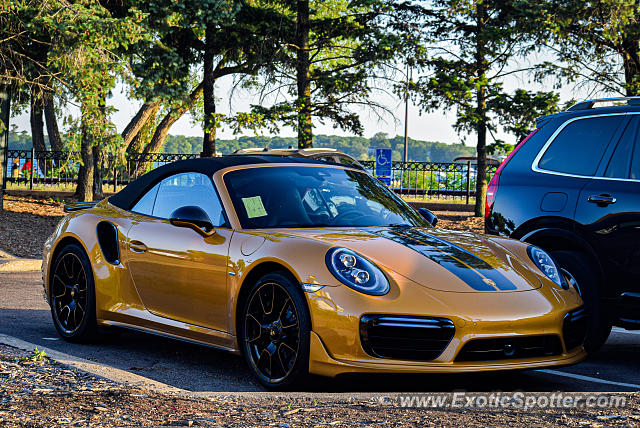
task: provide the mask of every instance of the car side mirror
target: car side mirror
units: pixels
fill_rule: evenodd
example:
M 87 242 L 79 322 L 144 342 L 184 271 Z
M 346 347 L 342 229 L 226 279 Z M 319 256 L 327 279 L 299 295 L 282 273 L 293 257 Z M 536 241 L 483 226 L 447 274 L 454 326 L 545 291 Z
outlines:
M 184 206 L 175 210 L 171 215 L 169 220 L 172 225 L 179 227 L 186 227 L 194 230 L 205 237 L 212 236 L 215 232 L 214 227 L 209 217 L 203 209 L 197 206 Z
M 429 210 L 425 208 L 418 208 L 418 213 L 422 215 L 431 225 L 435 227 L 438 221 L 438 217 L 433 213 Z

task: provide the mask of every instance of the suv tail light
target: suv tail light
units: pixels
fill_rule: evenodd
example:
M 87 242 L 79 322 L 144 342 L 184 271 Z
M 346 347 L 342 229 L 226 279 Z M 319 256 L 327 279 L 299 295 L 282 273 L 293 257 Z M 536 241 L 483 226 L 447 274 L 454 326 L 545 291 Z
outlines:
M 518 144 L 501 164 L 497 167 L 496 171 L 493 176 L 488 185 L 487 189 L 485 211 L 485 217 L 488 218 L 496 196 L 499 184 L 500 176 L 501 172 L 507 164 L 521 147 L 539 130 L 536 128 L 524 139 Z

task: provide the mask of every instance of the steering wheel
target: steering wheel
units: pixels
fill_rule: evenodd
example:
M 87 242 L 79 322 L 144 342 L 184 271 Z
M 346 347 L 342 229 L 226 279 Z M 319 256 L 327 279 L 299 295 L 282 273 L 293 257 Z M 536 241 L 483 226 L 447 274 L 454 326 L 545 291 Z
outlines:
M 360 220 L 368 218 L 372 218 L 377 221 L 377 217 L 372 215 L 363 215 L 357 210 L 352 209 L 350 210 L 339 214 L 330 221 L 330 225 L 334 225 L 342 221 L 350 220 L 354 220 L 356 219 Z

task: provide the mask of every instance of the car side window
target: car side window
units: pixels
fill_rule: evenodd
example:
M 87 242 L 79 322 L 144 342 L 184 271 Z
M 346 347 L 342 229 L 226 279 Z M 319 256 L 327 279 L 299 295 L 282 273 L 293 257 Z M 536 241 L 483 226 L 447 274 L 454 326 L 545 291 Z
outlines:
M 623 119 L 624 115 L 613 115 L 575 120 L 567 125 L 555 138 L 538 163 L 538 167 L 544 170 L 586 176 L 594 175 L 607 147 Z
M 606 177 L 627 179 L 629 176 L 629 170 L 632 154 L 637 133 L 638 123 L 638 119 L 634 118 L 627 126 L 612 155 L 604 175 Z
M 197 206 L 201 208 L 206 212 L 214 226 L 221 226 L 226 223 L 221 202 L 213 186 L 211 179 L 205 175 L 200 173 L 182 173 L 174 175 L 163 180 L 160 185 L 153 210 L 153 216 L 166 219 L 169 219 L 172 213 L 178 208 L 185 206 Z
M 147 192 L 142 196 L 131 210 L 133 212 L 149 216 L 153 215 L 153 210 L 156 196 L 161 183 L 157 183 L 152 189 Z
M 637 131 L 635 135 L 635 144 L 633 148 L 633 152 L 631 154 L 631 163 L 629 177 L 631 179 L 640 180 L 640 118 L 637 119 L 638 125 Z
M 338 156 L 337 158 L 339 163 L 347 166 L 357 168 L 359 169 L 360 167 L 355 161 L 347 157 L 343 156 Z

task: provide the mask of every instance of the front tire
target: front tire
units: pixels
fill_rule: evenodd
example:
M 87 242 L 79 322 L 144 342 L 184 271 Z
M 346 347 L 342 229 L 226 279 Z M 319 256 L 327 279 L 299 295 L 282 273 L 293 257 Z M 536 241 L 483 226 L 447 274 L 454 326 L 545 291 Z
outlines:
M 612 323 L 601 301 L 600 285 L 597 274 L 590 266 L 583 254 L 573 251 L 558 250 L 550 253 L 559 266 L 569 272 L 575 279 L 584 302 L 584 306 L 588 317 L 588 324 L 587 333 L 584 345 L 586 351 L 590 353 L 597 351 L 606 341 L 612 329 Z
M 293 388 L 308 376 L 309 354 L 309 337 L 311 329 L 310 318 L 304 296 L 298 285 L 283 273 L 270 273 L 260 278 L 252 287 L 244 302 L 239 321 L 239 338 L 244 357 L 254 377 L 265 387 L 272 390 L 283 390 Z
M 57 331 L 62 338 L 70 342 L 87 342 L 95 338 L 97 328 L 95 300 L 95 286 L 90 262 L 82 247 L 77 244 L 68 244 L 61 250 L 52 264 L 53 268 L 50 274 L 50 297 L 52 318 Z

